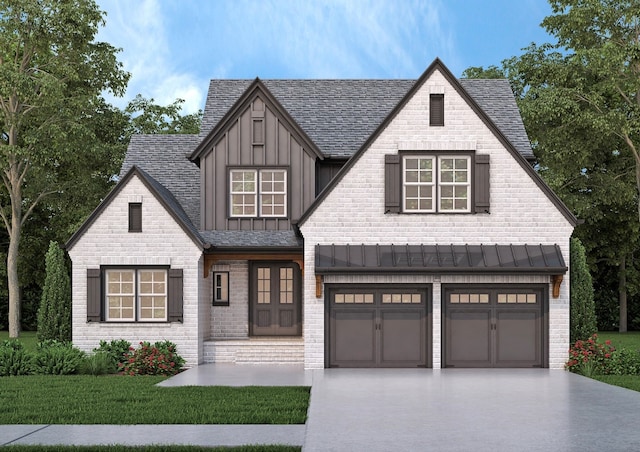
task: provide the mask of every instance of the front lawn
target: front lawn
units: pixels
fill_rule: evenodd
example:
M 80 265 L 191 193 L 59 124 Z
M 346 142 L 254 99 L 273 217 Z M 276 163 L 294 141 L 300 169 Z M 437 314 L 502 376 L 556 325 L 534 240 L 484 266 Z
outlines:
M 80 375 L 66 376 L 35 375 L 15 377 L 1 377 L 0 382 L 0 424 L 239 424 L 305 424 L 310 392 L 309 387 L 201 387 L 193 386 L 165 388 L 154 386 L 167 377 L 90 376 Z
M 34 331 L 22 331 L 19 336 L 19 340 L 23 345 L 25 349 L 30 351 L 35 350 L 38 341 L 37 337 L 37 333 Z M 0 331 L 0 342 L 5 340 L 9 340 L 9 331 Z
M 617 348 L 625 348 L 636 351 L 640 350 L 640 331 L 627 332 L 623 333 L 615 332 L 603 331 L 598 333 L 598 338 L 601 343 L 607 340 L 610 340 L 613 346 Z
M 594 375 L 590 378 L 592 378 L 605 383 L 622 387 L 636 391 L 640 392 L 640 375 Z

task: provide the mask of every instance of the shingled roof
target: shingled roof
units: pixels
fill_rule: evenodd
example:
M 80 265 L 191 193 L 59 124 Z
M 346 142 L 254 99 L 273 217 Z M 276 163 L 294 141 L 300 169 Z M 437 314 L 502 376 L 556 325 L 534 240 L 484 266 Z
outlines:
M 390 80 L 261 80 L 264 84 L 325 155 L 334 158 L 347 158 L 354 154 L 409 90 L 417 80 L 394 79 Z M 464 88 L 487 114 L 505 136 L 524 157 L 531 161 L 534 156 L 512 92 L 507 80 L 461 79 L 461 83 Z M 253 80 L 221 80 L 215 79 L 210 82 L 201 131 L 203 137 L 209 132 L 250 85 Z
M 391 80 L 261 80 L 264 84 L 326 157 L 344 159 L 351 157 L 365 142 L 413 86 L 416 80 L 395 79 Z M 211 80 L 200 135 L 133 135 L 120 174 L 121 178 L 135 165 L 145 171 L 152 180 L 171 193 L 177 203 L 174 213 L 190 222 L 190 228 L 197 230 L 200 224 L 200 169 L 187 158 L 251 84 L 253 80 L 216 80 Z M 531 161 L 533 154 L 513 94 L 506 80 L 462 79 L 460 83 L 522 156 Z M 201 238 L 215 246 L 299 246 L 299 238 L 289 233 L 282 235 L 257 234 L 252 231 L 200 231 Z M 160 187 L 156 187 L 158 192 L 163 193 Z

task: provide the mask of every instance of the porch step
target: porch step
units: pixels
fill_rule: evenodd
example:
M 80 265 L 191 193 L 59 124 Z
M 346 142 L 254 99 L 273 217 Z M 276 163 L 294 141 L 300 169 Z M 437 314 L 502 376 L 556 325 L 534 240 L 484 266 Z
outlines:
M 263 363 L 268 364 L 302 364 L 304 361 L 304 343 L 302 338 L 290 338 L 252 339 L 228 339 L 212 340 L 204 342 L 204 363 L 217 363 L 259 364 Z

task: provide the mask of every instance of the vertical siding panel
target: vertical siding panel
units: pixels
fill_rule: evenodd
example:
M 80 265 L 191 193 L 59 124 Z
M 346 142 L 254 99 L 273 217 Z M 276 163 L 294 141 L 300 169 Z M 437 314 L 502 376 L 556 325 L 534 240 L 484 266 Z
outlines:
M 301 215 L 301 209 L 303 193 L 303 177 L 301 169 L 302 152 L 303 152 L 301 147 L 293 137 L 290 137 L 290 168 L 289 172 L 290 182 L 290 197 L 289 203 L 290 209 L 290 218 L 299 218 Z
M 236 121 L 230 128 L 226 135 L 228 136 L 227 143 L 227 160 L 229 163 L 229 165 L 240 165 L 239 156 L 239 148 L 240 144 L 239 135 L 239 121 Z
M 278 156 L 275 137 L 277 132 L 278 123 L 277 123 L 275 115 L 267 108 L 265 112 L 265 160 L 264 158 L 265 165 L 278 165 Z
M 289 153 L 290 155 L 289 146 L 290 135 L 287 129 L 279 121 L 278 126 L 278 139 L 279 143 L 278 148 L 278 159 L 277 157 L 278 164 L 284 166 L 289 165 Z
M 247 108 L 240 117 L 239 131 L 240 141 L 240 165 L 254 165 L 253 156 L 253 149 L 251 133 L 251 112 L 250 108 Z
M 303 156 L 305 167 L 303 184 L 304 190 L 304 196 L 302 208 L 303 213 L 309 207 L 315 198 L 315 159 L 312 158 L 305 152 Z
M 212 152 L 209 153 L 205 159 L 204 166 L 205 182 L 202 186 L 204 191 L 203 195 L 205 200 L 205 209 L 204 214 L 205 230 L 211 229 L 214 227 L 215 215 L 215 202 L 214 173 L 215 167 L 214 162 L 216 155 L 224 151 L 224 136 L 223 139 L 214 146 Z
M 227 187 L 228 183 L 227 168 L 229 149 L 232 145 L 235 134 L 227 133 L 223 141 L 220 146 L 221 148 L 216 154 L 214 164 L 214 172 L 210 174 L 213 178 L 214 190 L 213 202 L 214 204 L 214 225 L 211 229 L 226 229 L 227 205 Z

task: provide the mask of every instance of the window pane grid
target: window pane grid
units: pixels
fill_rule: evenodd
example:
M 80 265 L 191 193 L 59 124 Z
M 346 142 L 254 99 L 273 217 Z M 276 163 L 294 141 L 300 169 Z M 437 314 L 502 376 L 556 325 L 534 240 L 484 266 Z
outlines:
M 270 296 L 271 292 L 270 283 L 270 268 L 266 267 L 261 267 L 257 269 L 257 294 L 258 300 L 256 301 L 260 304 L 269 304 L 271 301 Z
M 241 217 L 256 216 L 257 192 L 257 186 L 256 179 L 257 173 L 254 169 L 249 171 L 243 170 L 232 170 L 230 179 L 231 215 Z
M 435 184 L 433 175 L 434 167 L 434 157 L 404 157 L 403 183 L 404 197 L 404 210 L 410 212 L 434 212 L 434 207 L 433 203 Z
M 280 304 L 293 304 L 293 268 L 280 268 Z
M 167 317 L 167 270 L 106 270 L 106 320 L 129 321 L 136 321 L 136 311 L 139 320 L 150 321 L 165 321 Z
M 277 217 L 286 216 L 286 171 L 282 170 L 266 170 L 260 172 L 261 208 L 261 216 L 268 217 Z
M 461 158 L 444 156 L 438 158 L 439 170 L 438 174 L 439 178 L 438 182 L 439 186 L 439 211 L 466 212 L 470 210 L 469 196 L 470 186 L 470 157 L 465 157 Z

